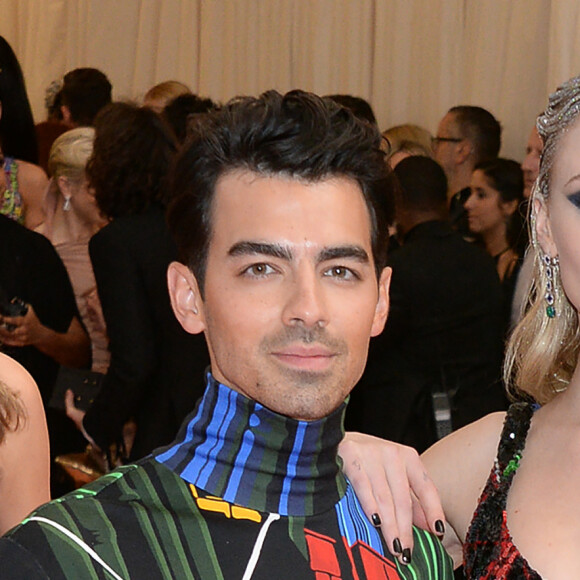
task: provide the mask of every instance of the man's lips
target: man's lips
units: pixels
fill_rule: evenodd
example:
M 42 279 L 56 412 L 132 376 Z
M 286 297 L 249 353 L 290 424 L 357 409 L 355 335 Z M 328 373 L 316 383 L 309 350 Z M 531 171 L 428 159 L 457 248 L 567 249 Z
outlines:
M 306 370 L 317 371 L 326 370 L 331 364 L 337 354 L 324 346 L 316 345 L 311 346 L 292 346 L 276 350 L 272 355 L 282 363 L 289 366 Z

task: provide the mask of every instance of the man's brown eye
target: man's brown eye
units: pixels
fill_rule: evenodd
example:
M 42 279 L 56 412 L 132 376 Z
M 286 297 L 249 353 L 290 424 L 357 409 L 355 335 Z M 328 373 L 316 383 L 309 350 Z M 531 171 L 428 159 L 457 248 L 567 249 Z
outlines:
M 358 276 L 349 268 L 341 266 L 334 266 L 325 272 L 324 275 L 329 277 L 347 280 L 358 278 Z

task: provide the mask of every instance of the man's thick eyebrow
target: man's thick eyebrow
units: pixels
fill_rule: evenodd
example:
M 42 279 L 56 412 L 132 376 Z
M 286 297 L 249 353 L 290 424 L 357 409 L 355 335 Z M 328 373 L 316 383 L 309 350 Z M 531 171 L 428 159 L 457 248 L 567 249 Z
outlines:
M 243 241 L 235 243 L 229 250 L 227 255 L 231 256 L 254 255 L 265 255 L 290 261 L 292 258 L 292 253 L 287 247 L 277 244 L 262 242 Z
M 340 246 L 325 248 L 318 254 L 318 262 L 323 262 L 336 259 L 345 258 L 353 259 L 362 263 L 369 263 L 370 259 L 368 253 L 363 247 L 356 245 L 343 245 L 345 246 Z

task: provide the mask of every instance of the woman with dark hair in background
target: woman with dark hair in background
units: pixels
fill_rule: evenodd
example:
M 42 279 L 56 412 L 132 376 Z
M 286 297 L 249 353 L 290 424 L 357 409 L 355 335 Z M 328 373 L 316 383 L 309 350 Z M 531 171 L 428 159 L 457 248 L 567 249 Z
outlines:
M 494 258 L 504 294 L 504 319 L 507 327 L 511 318 L 511 306 L 515 285 L 523 256 L 518 245 L 518 240 L 523 228 L 523 221 L 518 209 L 523 199 L 524 180 L 520 165 L 513 160 L 498 158 L 477 164 L 474 169 L 471 181 L 471 193 L 464 206 L 467 213 L 470 231 L 477 235 L 482 241 L 488 253 Z
M 94 150 L 87 168 L 90 186 L 94 188 L 96 200 L 101 212 L 111 221 L 91 239 L 89 249 L 110 342 L 111 361 L 102 390 L 86 414 L 73 406 L 72 394 L 68 394 L 67 409 L 69 416 L 97 447 L 105 451 L 114 443 L 122 443 L 124 425 L 132 418 L 136 424 L 136 435 L 128 457 L 132 460 L 142 457 L 156 447 L 171 441 L 184 417 L 194 406 L 204 387 L 204 370 L 209 361 L 203 337 L 190 335 L 182 329 L 172 313 L 166 281 L 167 265 L 176 258 L 176 248 L 165 223 L 166 179 L 176 146 L 161 118 L 151 110 L 124 103 L 114 103 L 103 110 L 96 119 Z
M 35 129 L 31 110 L 21 69 L 17 59 L 9 44 L 0 35 L 0 165 L 4 173 L 0 178 L 0 212 L 32 229 L 38 226 L 43 220 L 43 198 L 47 183 L 47 178 L 43 170 L 35 165 L 38 160 L 38 153 Z

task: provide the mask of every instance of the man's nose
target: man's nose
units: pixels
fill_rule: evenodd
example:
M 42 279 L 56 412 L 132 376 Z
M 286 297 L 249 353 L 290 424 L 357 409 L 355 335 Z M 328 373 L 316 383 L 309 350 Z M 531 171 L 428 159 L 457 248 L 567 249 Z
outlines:
M 302 324 L 305 327 L 311 328 L 316 326 L 323 327 L 327 325 L 328 321 L 328 308 L 326 294 L 321 277 L 316 272 L 309 269 L 303 269 L 303 271 L 298 272 L 289 283 L 288 294 L 283 313 L 283 320 L 285 324 L 290 325 Z

